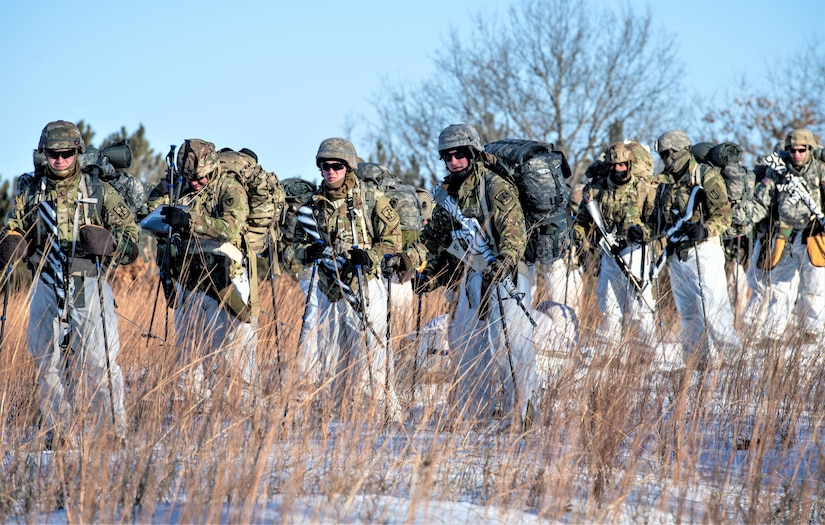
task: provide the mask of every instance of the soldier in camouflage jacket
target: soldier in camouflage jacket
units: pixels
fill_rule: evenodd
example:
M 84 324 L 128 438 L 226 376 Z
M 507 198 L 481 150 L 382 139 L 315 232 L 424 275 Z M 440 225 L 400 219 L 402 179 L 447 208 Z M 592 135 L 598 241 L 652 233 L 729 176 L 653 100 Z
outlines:
M 593 179 L 585 186 L 574 227 L 581 239 L 593 239 L 592 244 L 598 244 L 599 231 L 590 212 L 590 207 L 595 205 L 606 231 L 612 238 L 614 253 L 601 253 L 597 295 L 598 304 L 602 317 L 599 338 L 609 344 L 617 343 L 631 335 L 644 344 L 653 347 L 654 325 L 652 286 L 646 286 L 650 255 L 647 244 L 651 239 L 651 230 L 646 221 L 653 211 L 656 187 L 653 177 L 653 162 L 650 153 L 636 142 L 620 142 L 609 146 L 604 159 L 610 168 L 607 174 Z M 635 290 L 615 258 L 622 257 L 635 280 L 644 288 L 641 294 Z
M 78 414 L 78 408 L 92 406 L 106 419 L 114 420 L 114 435 L 122 440 L 126 435 L 122 372 L 116 361 L 120 348 L 117 319 L 115 315 L 112 291 L 103 275 L 117 264 L 130 264 L 137 256 L 137 228 L 134 217 L 116 190 L 93 175 L 82 172 L 78 157 L 86 149 L 79 130 L 72 122 L 56 121 L 46 125 L 42 132 L 38 149 L 47 159 L 45 164 L 38 165 L 34 173 L 20 178 L 14 207 L 7 215 L 3 244 L 14 238 L 25 239 L 30 248 L 28 262 L 35 276 L 27 335 L 28 350 L 34 358 L 38 374 L 38 391 L 44 427 L 47 431 L 47 447 L 56 444 L 55 437 L 71 435 L 71 416 Z M 92 393 L 92 399 L 82 399 L 83 392 Z
M 404 272 L 426 263 L 418 290 L 431 290 L 446 284 L 451 291 L 451 314 L 448 333 L 451 354 L 454 358 L 457 410 L 473 423 L 482 423 L 492 417 L 503 417 L 503 423 L 518 431 L 528 419 L 528 402 L 536 388 L 536 359 L 531 323 L 511 292 L 519 296 L 522 304 L 529 312 L 531 296 L 527 266 L 521 261 L 527 244 L 526 225 L 517 190 L 505 168 L 495 157 L 484 151 L 477 131 L 467 123 L 446 127 L 439 136 L 439 156 L 444 162 L 448 173 L 442 184 L 433 189 L 434 208 L 432 218 L 423 230 L 418 244 L 387 261 L 384 268 L 389 272 Z
M 341 393 L 356 393 L 356 402 L 365 391 L 375 400 L 379 418 L 399 423 L 402 418 L 400 403 L 395 392 L 394 356 L 386 336 L 387 295 L 379 270 L 379 261 L 386 255 L 401 250 L 401 234 L 399 217 L 381 191 L 366 187 L 355 175 L 358 158 L 351 141 L 341 138 L 330 138 L 323 140 L 315 157 L 324 181 L 298 213 L 293 242 L 295 256 L 308 265 L 317 265 L 317 285 L 320 292 L 317 340 L 301 347 L 301 366 L 312 389 L 332 378 L 336 401 L 341 402 L 344 397 Z
M 668 237 L 667 258 L 674 301 L 681 318 L 681 337 L 685 362 L 697 352 L 698 366 L 721 366 L 736 359 L 741 348 L 734 326 L 734 319 L 727 291 L 727 281 L 724 267 L 725 257 L 720 236 L 731 226 L 731 209 L 722 175 L 712 165 L 698 163 L 691 152 L 691 141 L 683 131 L 673 130 L 665 133 L 656 141 L 656 150 L 664 164 L 664 172 L 660 175 L 656 201 L 656 210 L 650 219 L 657 236 L 663 235 L 681 221 L 681 226 Z
M 755 295 L 748 307 L 745 319 L 758 328 L 761 338 L 781 339 L 794 318 L 797 326 L 810 342 L 821 341 L 825 335 L 825 267 L 813 266 L 808 251 L 808 237 L 822 232 L 822 227 L 811 208 L 812 206 L 821 213 L 825 202 L 825 164 L 813 155 L 818 143 L 809 129 L 795 129 L 788 134 L 785 141 L 785 151 L 766 157 L 767 168 L 755 191 L 753 223 L 766 219 L 770 221 L 769 238 L 760 240 L 758 248 L 762 254 L 755 258 L 761 261 L 773 260 L 774 265 L 763 263 L 764 277 L 768 283 L 763 294 Z
M 211 396 L 213 389 L 225 390 L 226 386 L 215 383 L 221 377 L 238 375 L 242 385 L 241 403 L 247 409 L 253 400 L 250 390 L 256 377 L 257 314 L 250 309 L 250 287 L 258 285 L 249 279 L 248 262 L 241 249 L 240 235 L 249 213 L 246 192 L 233 175 L 222 173 L 214 143 L 192 138 L 178 147 L 177 166 L 186 182 L 176 205 L 171 207 L 166 181 L 159 183 L 148 195 L 148 208 L 151 212 L 162 205 L 163 221 L 173 229 L 172 246 L 159 245 L 158 258 L 162 273 L 168 256 L 174 287 L 168 290 L 168 297 L 175 310 L 176 344 L 181 365 L 192 366 L 192 373 L 182 387 L 196 396 L 198 402 L 206 402 Z M 223 374 L 212 374 L 223 363 Z

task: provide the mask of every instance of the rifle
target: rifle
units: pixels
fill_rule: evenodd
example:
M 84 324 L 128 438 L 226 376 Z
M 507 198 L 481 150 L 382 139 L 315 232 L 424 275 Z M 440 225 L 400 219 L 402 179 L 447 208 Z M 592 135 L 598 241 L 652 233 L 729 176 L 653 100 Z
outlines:
M 788 190 L 791 195 L 795 196 L 805 204 L 816 218 L 822 227 L 825 228 L 825 216 L 818 205 L 811 197 L 805 181 L 799 175 L 794 175 L 790 167 L 785 174 L 785 179 L 787 183 Z
M 665 233 L 662 237 L 667 238 L 669 244 L 677 244 L 686 240 L 686 237 L 681 231 L 684 225 L 689 222 L 693 215 L 697 196 L 702 187 L 698 184 L 693 186 L 684 213 Z M 651 264 L 649 275 L 651 281 L 655 278 L 664 266 L 669 251 L 665 250 L 658 256 L 655 262 Z
M 463 227 L 459 230 L 454 230 L 457 236 L 453 241 L 448 251 L 461 261 L 468 255 L 481 255 L 488 264 L 496 258 L 489 246 L 479 223 L 475 218 L 465 216 L 453 198 L 442 187 L 438 186 L 434 190 L 433 195 L 434 201 L 443 208 Z M 523 303 L 523 293 L 519 292 L 509 275 L 500 281 L 510 298 L 514 299 L 528 319 L 532 326 L 538 326 L 526 307 Z M 462 253 L 456 253 L 457 243 Z
M 647 301 L 643 294 L 645 287 L 633 273 L 622 256 L 619 254 L 619 250 L 614 238 L 613 234 L 607 232 L 597 202 L 591 199 L 587 202 L 586 206 L 600 234 L 599 246 L 605 254 L 612 258 L 635 291 L 638 299 L 652 312 L 656 311 Z

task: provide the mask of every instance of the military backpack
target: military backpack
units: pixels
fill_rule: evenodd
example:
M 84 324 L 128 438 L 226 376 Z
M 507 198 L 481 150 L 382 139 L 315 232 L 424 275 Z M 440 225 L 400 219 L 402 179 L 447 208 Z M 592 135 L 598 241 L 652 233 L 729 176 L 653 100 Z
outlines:
M 524 259 L 528 264 L 539 263 L 549 265 L 561 257 L 570 231 L 571 223 L 569 208 L 571 190 L 565 179 L 569 178 L 572 173 L 563 152 L 555 150 L 554 144 L 518 139 L 503 139 L 486 145 L 484 149 L 498 158 L 512 173 L 512 181 L 518 189 L 520 202 L 524 213 L 528 237 L 528 241 Z
M 402 233 L 402 243 L 404 247 L 410 246 L 417 240 L 423 227 L 424 211 L 415 187 L 402 181 L 385 166 L 374 163 L 363 162 L 358 164 L 356 172 L 357 177 L 368 185 L 380 190 L 387 198 L 398 216 Z
M 708 143 L 699 143 L 691 147 L 691 151 L 698 162 L 711 165 L 719 169 L 724 179 L 732 211 L 731 215 L 732 221 L 731 225 L 722 235 L 722 239 L 730 239 L 749 234 L 753 230 L 752 213 L 756 176 L 753 171 L 747 168 L 740 162 L 742 151 L 737 144 L 727 142 L 716 145 Z
M 269 247 L 270 243 L 276 243 L 280 237 L 280 230 L 279 225 L 283 219 L 285 207 L 285 192 L 275 173 L 264 170 L 253 156 L 228 149 L 224 149 L 219 154 L 219 161 L 222 173 L 230 173 L 246 190 L 249 212 L 246 223 L 242 231 L 242 237 L 247 249 L 256 255 L 261 254 Z

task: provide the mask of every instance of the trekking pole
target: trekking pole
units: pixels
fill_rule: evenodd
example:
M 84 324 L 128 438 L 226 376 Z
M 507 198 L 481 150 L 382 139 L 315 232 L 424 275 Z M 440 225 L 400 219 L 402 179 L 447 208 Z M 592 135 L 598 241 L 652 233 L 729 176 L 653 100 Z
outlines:
M 738 321 L 739 315 L 738 311 L 739 293 L 739 273 L 738 271 L 740 263 L 741 235 L 737 235 L 736 240 L 736 252 L 733 260 L 734 284 L 734 305 L 733 309 L 734 313 L 734 322 Z
M 497 292 L 497 296 L 501 323 L 505 346 L 507 353 L 508 362 L 514 389 L 514 409 L 518 411 L 521 428 L 523 429 L 524 425 L 524 421 L 521 415 L 520 400 L 519 392 L 514 365 L 512 357 L 512 349 L 505 315 L 503 302 L 501 296 Z
M 269 272 L 269 277 L 272 300 L 272 308 L 274 324 L 274 340 L 276 348 L 276 361 L 280 375 L 281 359 L 279 325 L 277 312 L 275 288 L 275 271 L 274 269 L 275 261 L 272 236 L 270 235 L 268 246 Z M 256 261 L 250 261 L 250 264 L 255 264 Z
M 392 281 L 392 276 L 387 278 L 387 299 L 386 328 L 385 364 L 385 392 L 390 392 L 390 364 L 391 342 L 391 329 L 392 307 L 391 299 Z M 391 258 L 392 254 L 385 254 L 385 259 Z M 387 412 L 389 409 L 389 405 L 385 403 Z
M 418 356 L 418 351 L 421 328 L 422 306 L 424 291 L 419 291 L 417 295 L 417 305 L 416 324 L 415 349 L 413 362 L 412 381 L 412 394 L 414 400 L 416 385 L 417 366 Z M 419 281 L 423 278 L 423 271 L 426 265 L 426 259 L 416 270 L 416 276 Z
M 13 263 L 8 263 L 5 273 L 4 292 L 2 315 L 0 318 L 0 351 L 2 351 L 2 346 L 4 339 L 5 324 L 7 317 L 7 309 L 9 298 L 9 289 L 11 285 L 11 280 L 13 268 Z
M 310 280 L 304 303 L 304 309 L 301 321 L 301 328 L 299 334 L 298 349 L 297 347 L 296 356 L 299 354 L 305 340 L 307 329 L 306 325 L 312 296 L 314 292 L 314 285 L 317 274 L 318 263 L 317 260 L 313 262 Z M 324 241 L 317 240 L 318 244 Z
M 107 370 L 109 396 L 111 413 L 113 426 L 116 426 L 116 420 L 114 403 L 113 382 L 110 357 L 109 352 L 110 351 L 106 326 L 104 293 L 103 277 L 101 270 L 100 256 L 96 256 L 95 261 L 99 299 L 101 312 L 101 317 L 105 357 L 106 370 Z

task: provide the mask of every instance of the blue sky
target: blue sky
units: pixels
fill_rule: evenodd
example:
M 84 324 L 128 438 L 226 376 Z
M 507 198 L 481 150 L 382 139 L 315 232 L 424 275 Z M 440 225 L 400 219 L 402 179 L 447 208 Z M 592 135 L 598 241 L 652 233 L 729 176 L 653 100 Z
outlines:
M 372 117 L 370 103 L 385 79 L 414 82 L 433 73 L 431 59 L 450 27 L 467 28 L 470 14 L 482 9 L 504 9 L 512 2 L 489 0 L 418 0 L 414 2 L 363 1 L 235 2 L 200 1 L 80 2 L 1 0 L 0 5 L 0 176 L 8 179 L 31 169 L 31 155 L 43 126 L 52 119 L 85 120 L 97 132 L 95 143 L 124 125 L 131 133 L 143 122 L 151 145 L 160 153 L 190 137 L 214 141 L 218 147 L 249 147 L 257 152 L 262 164 L 283 178 L 295 176 L 317 179 L 314 156 L 321 139 L 345 135 L 354 122 L 355 142 L 364 125 L 358 116 Z M 741 76 L 762 83 L 767 65 L 784 59 L 809 42 L 825 40 L 825 0 L 696 1 L 658 2 L 652 6 L 655 18 L 678 37 L 681 55 L 687 66 L 688 84 L 704 96 L 716 96 L 736 87 Z M 627 2 L 608 0 L 593 5 L 618 6 Z M 649 2 L 630 0 L 635 9 Z

